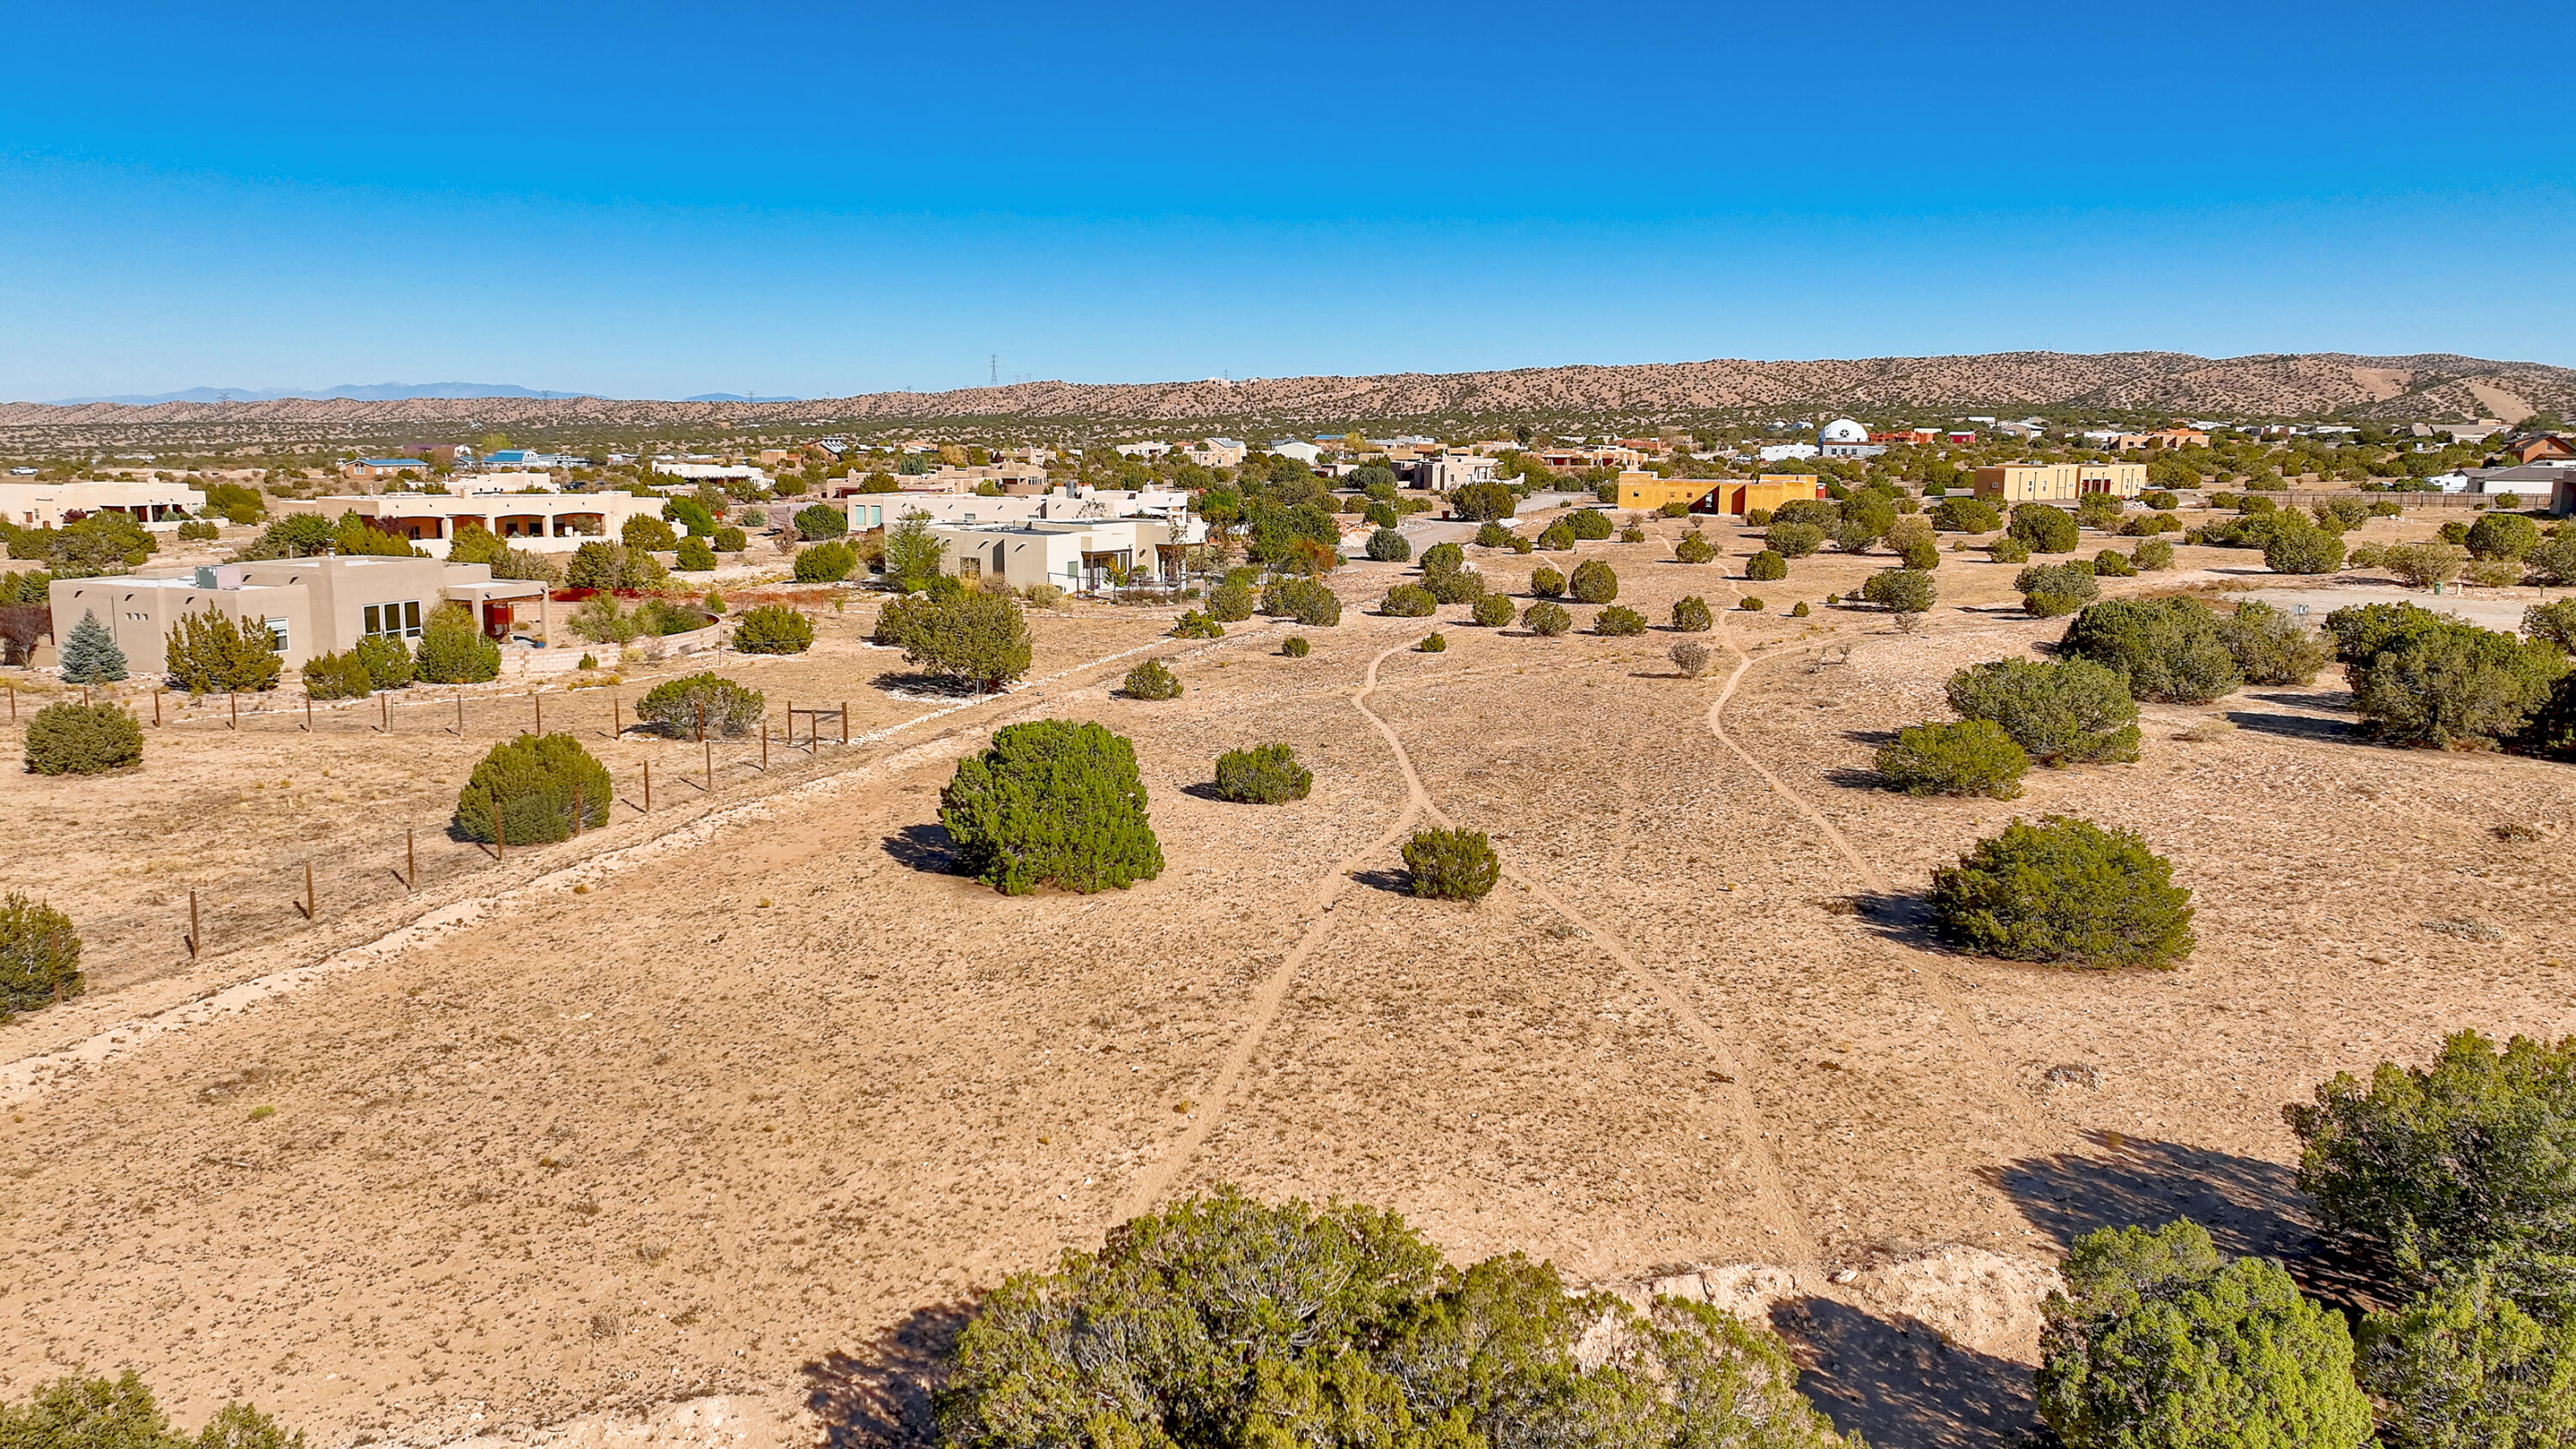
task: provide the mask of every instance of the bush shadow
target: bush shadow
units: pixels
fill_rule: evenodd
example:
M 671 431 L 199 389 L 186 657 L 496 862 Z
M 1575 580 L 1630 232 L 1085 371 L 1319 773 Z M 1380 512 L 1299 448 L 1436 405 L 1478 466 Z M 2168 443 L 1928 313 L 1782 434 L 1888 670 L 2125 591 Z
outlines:
M 821 1444 L 828 1449 L 914 1449 L 936 1441 L 931 1402 L 942 1381 L 946 1356 L 974 1311 L 971 1303 L 953 1302 L 914 1310 L 854 1354 L 834 1352 L 803 1367 L 807 1407 L 821 1426 Z
M 2226 712 L 2224 717 L 2241 728 L 2287 738 L 2315 741 L 2353 741 L 2359 737 L 2350 723 L 2338 720 L 2238 710 Z
M 978 697 L 978 691 L 952 680 L 922 672 L 899 670 L 889 670 L 878 674 L 869 681 L 870 687 L 878 690 L 915 696 L 927 695 L 968 699 Z
M 886 853 L 899 864 L 924 873 L 957 874 L 957 848 L 954 840 L 943 825 L 933 822 L 907 826 L 884 838 L 882 844 Z
M 1893 892 L 1859 892 L 1848 897 L 1855 908 L 1855 914 L 1880 938 L 1915 950 L 1944 954 L 1956 954 L 1951 945 L 1938 934 L 1929 902 L 1920 896 Z
M 1874 747 L 1884 746 L 1896 741 L 1899 731 L 1892 729 L 1873 730 L 1867 729 L 1856 729 L 1843 732 L 1843 737 L 1856 743 Z
M 2331 691 L 2313 694 L 2276 693 L 2260 694 L 2248 693 L 2245 697 L 2253 700 L 2295 708 L 2318 710 L 2349 711 L 2355 708 L 2356 700 L 2350 691 Z
M 1408 870 L 1390 867 L 1379 867 L 1350 872 L 1348 878 L 1361 886 L 1407 897 L 1412 896 L 1412 877 Z
M 1841 788 L 1879 790 L 1889 788 L 1889 781 L 1875 770 L 1859 767 L 1836 766 L 1824 769 L 1821 773 L 1826 782 Z
M 1772 1326 L 1801 1346 L 1798 1390 L 1844 1433 L 1856 1432 L 1874 1449 L 1951 1449 L 1955 1446 L 2010 1446 L 2038 1428 L 2030 1366 L 1948 1343 L 1937 1329 L 1905 1315 L 1883 1318 L 1835 1300 L 1813 1298 L 1785 1301 L 1773 1309 Z

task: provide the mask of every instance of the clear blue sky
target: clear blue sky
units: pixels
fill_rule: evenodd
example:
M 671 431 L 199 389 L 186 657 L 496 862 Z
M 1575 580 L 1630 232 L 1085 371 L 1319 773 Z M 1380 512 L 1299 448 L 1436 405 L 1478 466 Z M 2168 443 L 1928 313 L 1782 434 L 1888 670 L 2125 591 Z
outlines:
M 0 398 L 364 382 L 474 380 L 641 396 L 955 388 L 1013 375 L 1098 380 L 1993 350 L 2445 351 L 2576 364 L 2576 117 L 2556 76 L 2576 46 L 2576 6 L 2507 0 L 2469 12 L 2418 4 L 1818 4 L 788 5 L 180 5 L 143 2 L 13 10 L 14 73 L 0 89 Z

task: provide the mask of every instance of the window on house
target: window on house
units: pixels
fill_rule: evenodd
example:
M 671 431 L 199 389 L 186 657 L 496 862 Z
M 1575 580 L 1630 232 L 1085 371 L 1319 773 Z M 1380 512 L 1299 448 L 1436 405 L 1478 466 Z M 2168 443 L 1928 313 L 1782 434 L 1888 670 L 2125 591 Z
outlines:
M 367 635 L 403 636 L 417 638 L 421 632 L 421 600 L 365 606 L 363 613 L 363 629 Z
M 266 618 L 263 623 L 270 636 L 272 652 L 285 653 L 289 647 L 289 621 L 285 618 Z

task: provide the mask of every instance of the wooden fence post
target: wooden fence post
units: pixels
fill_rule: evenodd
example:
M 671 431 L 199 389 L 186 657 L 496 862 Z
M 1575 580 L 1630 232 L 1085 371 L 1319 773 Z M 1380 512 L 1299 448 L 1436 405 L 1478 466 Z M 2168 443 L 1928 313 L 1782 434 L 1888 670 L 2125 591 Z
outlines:
M 230 727 L 233 731 L 238 731 L 238 693 L 228 693 L 231 714 Z
M 495 834 L 495 845 L 496 861 L 506 859 L 506 841 L 501 809 L 496 796 L 490 806 Z
M 308 692 L 305 701 L 305 709 L 306 719 L 304 723 L 304 731 L 309 734 L 313 729 L 312 706 L 312 699 Z
M 848 703 L 845 699 L 840 705 L 841 744 L 845 746 L 849 743 L 848 732 L 849 722 Z
M 769 770 L 768 747 L 768 735 L 765 716 L 760 724 L 762 754 L 762 763 L 761 768 L 765 775 Z
M 201 942 L 201 933 L 197 891 L 192 888 L 189 892 L 190 928 L 188 939 L 189 953 L 192 959 L 199 953 Z
M 153 694 L 154 712 L 154 725 L 156 729 L 162 727 L 161 702 L 161 696 L 165 691 L 160 688 L 156 688 Z
M 412 828 L 406 828 L 406 890 L 416 890 L 416 831 Z
M 309 923 L 315 919 L 317 902 L 315 894 L 313 871 L 312 864 L 308 861 L 304 866 L 306 890 L 305 913 Z
M 541 696 L 533 688 L 530 692 L 534 714 L 535 733 L 542 735 L 542 703 Z
M 650 764 L 648 759 L 643 766 L 643 812 L 649 814 L 651 803 L 650 778 Z
M 382 707 L 382 732 L 390 736 L 390 693 L 379 694 Z
M 706 785 L 708 793 L 712 794 L 712 743 L 704 740 L 702 735 L 702 747 L 705 753 L 705 773 Z
M 465 727 L 465 719 L 461 687 L 456 692 L 457 719 L 456 730 L 457 736 L 460 740 L 464 737 Z

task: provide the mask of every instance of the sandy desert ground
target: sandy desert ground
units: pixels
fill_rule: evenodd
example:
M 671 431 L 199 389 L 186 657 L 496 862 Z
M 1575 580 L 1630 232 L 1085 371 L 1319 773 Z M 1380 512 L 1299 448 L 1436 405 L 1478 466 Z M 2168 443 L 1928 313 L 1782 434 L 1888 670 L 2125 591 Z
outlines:
M 2278 1109 L 2335 1071 L 2423 1053 L 2449 1029 L 2562 1034 L 2575 1027 L 2566 854 L 2576 770 L 2518 758 L 2389 750 L 2354 739 L 2338 675 L 2189 709 L 2151 705 L 2142 762 L 2036 774 L 2019 802 L 1913 800 L 1877 786 L 1868 759 L 1887 730 L 1935 716 L 1950 671 L 2055 639 L 2011 601 L 2011 566 L 1946 555 L 1941 609 L 1910 634 L 1873 611 L 1823 607 L 1884 559 L 1804 559 L 1759 613 L 1725 613 L 1719 668 L 1683 679 L 1663 657 L 1674 636 L 1540 638 L 1441 619 L 1447 653 L 1412 651 L 1429 624 L 1364 612 L 1400 568 L 1355 564 L 1335 579 L 1350 607 L 1300 660 L 1259 620 L 1205 644 L 1157 639 L 1170 613 L 1085 607 L 1039 620 L 1037 683 L 983 703 L 906 698 L 854 602 L 808 657 L 746 667 L 772 698 L 852 699 L 856 743 L 751 767 L 736 743 L 710 796 L 660 781 L 697 763 L 695 744 L 593 739 L 620 779 L 657 759 L 656 812 L 498 863 L 448 843 L 416 893 L 390 877 L 402 828 L 435 825 L 470 761 L 530 707 L 523 696 L 470 703 L 465 738 L 439 734 L 433 708 L 388 739 L 359 718 L 165 727 L 142 772 L 103 781 L 13 780 L 10 871 L 92 921 L 93 993 L 0 1030 L 0 1396 L 72 1369 L 141 1368 L 187 1424 L 244 1395 L 340 1444 L 456 1440 L 859 1444 L 918 1426 L 921 1367 L 978 1291 L 1164 1199 L 1213 1184 L 1392 1205 L 1461 1259 L 1514 1249 L 1553 1258 L 1576 1279 L 1704 1292 L 1768 1317 L 1798 1341 L 1817 1401 L 1878 1444 L 2008 1444 L 2025 1426 L 2035 1304 L 2065 1240 L 2100 1224 L 2198 1216 L 2235 1250 L 2310 1255 Z M 1929 940 L 1918 901 L 1929 872 L 2008 819 L 2060 809 L 2141 831 L 2196 893 L 2200 950 L 2174 973 L 2067 973 L 1960 957 Z M 1168 870 L 1128 892 L 1007 898 L 948 873 L 936 791 L 996 724 L 1045 716 L 1097 719 L 1136 741 Z M 1404 895 L 1400 839 L 1442 819 L 1494 835 L 1507 879 L 1473 908 Z M 1654 622 L 1685 592 L 1731 602 L 1748 544 L 1729 526 L 1719 564 L 1674 564 L 1668 520 L 1647 544 L 1588 544 Z M 1274 739 L 1294 744 L 1318 777 L 1311 799 L 1274 810 L 1221 803 L 1203 789 L 1219 751 Z M 2186 548 L 2178 572 L 2107 583 L 2118 591 L 2282 583 L 2244 553 Z M 189 887 L 250 904 L 191 962 L 175 916 Z M 1111 693 L 1140 648 L 1169 655 L 1189 692 L 1164 704 Z M 317 921 L 291 907 L 308 855 L 326 871 Z M 1518 588 L 1533 560 L 1470 550 L 1495 584 Z

